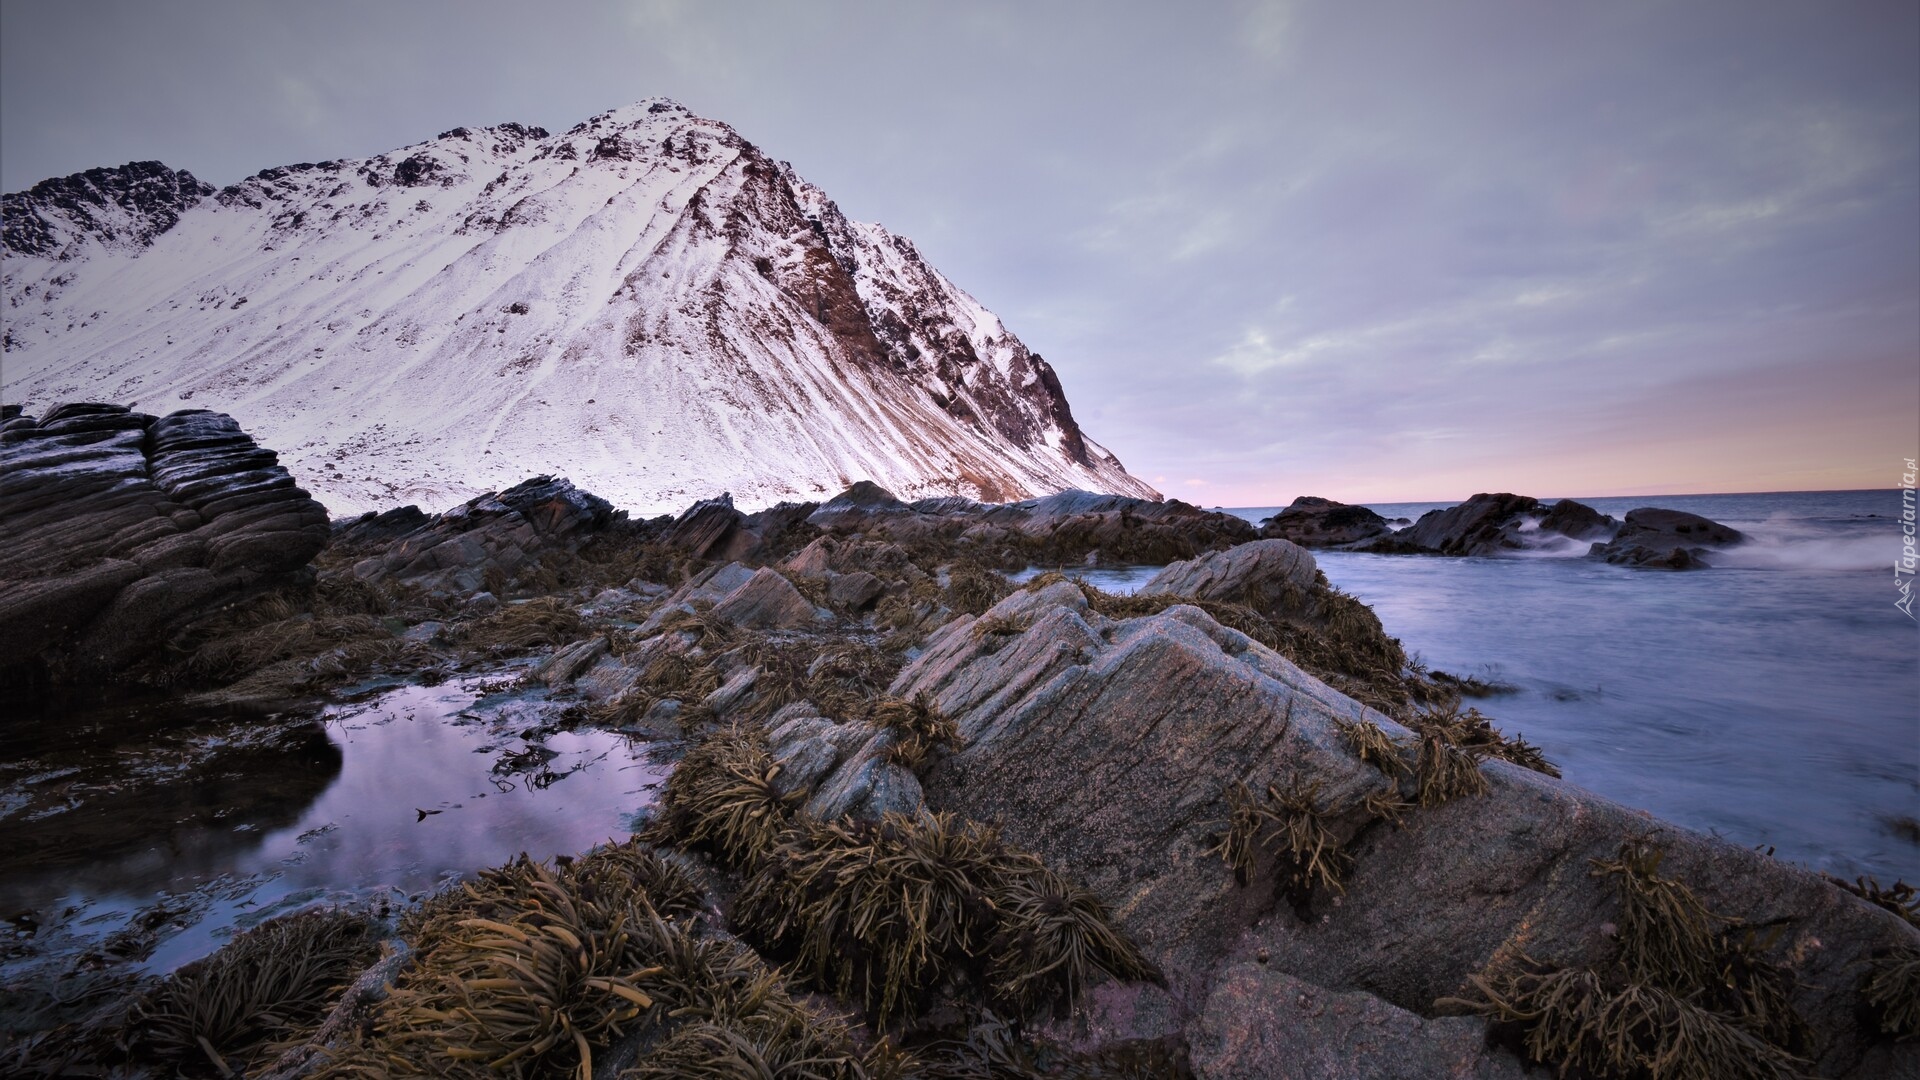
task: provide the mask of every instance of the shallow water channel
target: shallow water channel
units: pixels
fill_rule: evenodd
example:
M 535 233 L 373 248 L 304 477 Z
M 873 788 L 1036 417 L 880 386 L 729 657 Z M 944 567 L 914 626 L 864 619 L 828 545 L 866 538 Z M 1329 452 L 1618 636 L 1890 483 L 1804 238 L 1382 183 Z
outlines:
M 210 716 L 158 703 L 103 706 L 29 724 L 10 722 L 0 785 L 0 912 L 13 930 L 0 955 L 0 986 L 45 982 L 46 966 L 165 972 L 208 953 L 239 929 L 319 902 L 398 904 L 523 851 L 541 859 L 625 836 L 668 769 L 651 758 L 649 745 L 609 731 L 557 727 L 558 707 L 526 693 L 495 692 L 478 678 L 431 687 L 408 685 L 369 688 L 308 718 Z

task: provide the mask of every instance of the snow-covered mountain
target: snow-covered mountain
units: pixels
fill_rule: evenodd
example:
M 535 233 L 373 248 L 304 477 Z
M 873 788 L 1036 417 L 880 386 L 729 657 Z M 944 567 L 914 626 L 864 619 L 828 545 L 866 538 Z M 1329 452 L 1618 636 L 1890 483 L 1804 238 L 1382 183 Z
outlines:
M 205 406 L 233 414 L 336 514 L 413 502 L 437 508 L 550 471 L 635 511 L 665 511 L 728 489 L 743 506 L 826 495 L 866 478 L 906 497 L 957 494 L 999 502 L 1070 488 L 1158 497 L 1077 427 L 1055 372 L 980 304 L 926 263 L 907 239 L 845 217 L 825 195 L 726 126 L 655 99 L 597 116 L 559 135 L 515 124 L 455 131 L 372 159 L 274 167 L 221 191 L 153 162 L 90 171 L 4 196 L 4 400 L 38 409 L 67 399 L 133 402 L 146 413 Z

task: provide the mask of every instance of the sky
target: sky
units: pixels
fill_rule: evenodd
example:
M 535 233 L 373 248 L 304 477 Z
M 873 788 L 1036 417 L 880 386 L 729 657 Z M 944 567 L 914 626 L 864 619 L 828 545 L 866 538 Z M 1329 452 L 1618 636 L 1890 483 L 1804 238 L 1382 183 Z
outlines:
M 905 235 L 1058 370 L 1081 426 L 1163 493 L 1206 505 L 1278 505 L 1304 493 L 1354 501 L 1449 500 L 1500 489 L 1544 497 L 1889 487 L 1920 448 L 1920 4 L 1889 2 L 1432 2 L 1002 3 L 516 3 L 38 2 L 0 1 L 0 188 L 97 166 L 154 158 L 220 185 L 278 164 L 371 155 L 457 127 L 513 120 L 560 130 L 605 109 L 659 95 L 725 123 L 826 190 L 848 215 Z

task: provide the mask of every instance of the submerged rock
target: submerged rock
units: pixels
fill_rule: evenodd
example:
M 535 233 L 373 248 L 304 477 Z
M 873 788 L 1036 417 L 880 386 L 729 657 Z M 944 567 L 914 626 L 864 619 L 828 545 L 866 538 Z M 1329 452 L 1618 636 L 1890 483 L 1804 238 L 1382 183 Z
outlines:
M 1640 508 L 1628 512 L 1618 532 L 1609 543 L 1595 543 L 1589 553 L 1613 564 L 1669 569 L 1698 569 L 1710 565 L 1706 557 L 1712 551 L 1743 543 L 1747 538 L 1739 531 L 1701 516 L 1681 511 L 1653 508 Z
M 0 434 L 0 664 L 15 678 L 121 678 L 139 660 L 163 648 L 181 628 L 245 597 L 301 579 L 308 564 L 329 540 L 325 510 L 296 485 L 272 451 L 261 447 L 227 415 L 194 409 L 158 418 L 117 405 L 87 403 L 58 406 L 42 417 L 15 416 Z

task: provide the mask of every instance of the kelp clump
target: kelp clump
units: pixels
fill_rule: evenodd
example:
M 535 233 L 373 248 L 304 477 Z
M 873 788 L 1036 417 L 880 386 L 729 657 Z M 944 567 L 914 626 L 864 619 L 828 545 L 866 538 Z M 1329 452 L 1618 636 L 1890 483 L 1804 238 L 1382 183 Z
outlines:
M 561 597 L 541 597 L 516 604 L 511 604 L 464 627 L 461 633 L 461 641 L 469 646 L 507 651 L 565 644 L 578 639 L 582 632 L 583 622 L 576 608 Z
M 403 922 L 403 931 L 415 944 L 415 958 L 358 1036 L 330 1050 L 315 1076 L 325 1080 L 385 1077 L 590 1077 L 598 1060 L 611 1060 L 622 1076 L 815 1076 L 861 1080 L 877 1076 L 850 1038 L 845 1023 L 796 999 L 782 976 L 739 943 L 701 931 L 694 916 L 705 896 L 681 863 L 634 840 L 550 864 L 519 858 L 426 903 Z
M 717 731 L 695 745 L 667 779 L 660 803 L 660 814 L 646 832 L 651 841 L 712 850 L 726 865 L 749 868 L 775 846 L 783 830 L 791 823 L 800 792 L 784 793 L 774 783 L 781 769 L 767 749 L 764 733 L 755 728 L 737 726 Z
M 1470 980 L 1478 996 L 1437 1002 L 1489 1017 L 1497 1031 L 1511 1033 L 1530 1059 L 1595 1077 L 1628 1080 L 1649 1076 L 1682 1080 L 1792 1080 L 1807 1075 L 1806 1028 L 1790 1004 L 1791 975 L 1762 956 L 1772 942 L 1736 919 L 1711 912 L 1685 884 L 1660 875 L 1664 849 L 1638 838 L 1623 844 L 1616 858 L 1593 860 L 1593 875 L 1613 881 L 1620 909 L 1616 951 L 1607 963 L 1595 968 L 1558 968 L 1517 953 Z
M 940 713 L 922 693 L 909 700 L 891 697 L 882 698 L 873 705 L 868 715 L 871 722 L 896 734 L 886 752 L 886 759 L 911 771 L 919 771 L 936 751 L 957 749 L 961 743 L 956 722 Z
M 992 828 L 938 813 L 919 820 L 889 813 L 878 822 L 800 820 L 749 878 L 735 901 L 732 917 L 741 930 L 841 997 L 860 1002 L 880 1025 L 921 1013 L 936 985 L 954 977 L 986 990 L 1004 1005 L 1023 1014 L 1046 1004 L 1071 1000 L 1100 976 L 1131 980 L 1157 977 L 1153 967 L 1117 929 L 1098 898 L 1051 872 L 1033 855 L 1010 848 Z
M 1004 844 L 996 829 L 945 814 L 885 815 L 878 821 L 820 821 L 795 809 L 774 783 L 779 770 L 758 730 L 736 727 L 711 733 L 670 776 L 650 839 L 703 847 L 746 877 L 729 910 L 737 930 L 821 986 L 861 1006 L 881 1025 L 924 1012 L 936 987 L 953 980 L 975 988 L 1022 1015 L 1050 1004 L 1070 1002 L 1097 978 L 1155 978 L 1154 968 L 1118 930 L 1098 898 L 1049 870 L 1037 857 Z M 932 746 L 950 737 L 950 724 L 926 703 L 895 700 L 875 710 L 899 731 L 915 731 Z
M 1544 757 L 1540 750 L 1519 736 L 1508 736 L 1494 728 L 1490 719 L 1471 707 L 1462 714 L 1456 702 L 1449 702 L 1415 711 L 1408 720 L 1409 726 L 1424 734 L 1436 734 L 1448 744 L 1478 757 L 1493 757 L 1556 778 L 1561 776 L 1559 769 Z
M 954 611 L 974 615 L 981 614 L 1012 592 L 1012 586 L 1003 575 L 970 562 L 955 563 L 948 571 L 945 598 L 947 603 Z
M 1868 963 L 1869 971 L 1861 989 L 1862 998 L 1875 1018 L 1879 1031 L 1902 1041 L 1920 1040 L 1920 949 L 1901 947 Z
M 1320 803 L 1320 784 L 1296 781 L 1284 789 L 1270 783 L 1259 798 L 1243 783 L 1236 783 L 1227 789 L 1228 816 L 1224 832 L 1219 835 L 1210 853 L 1219 855 L 1234 871 L 1236 879 L 1243 887 L 1250 881 L 1264 857 L 1276 859 L 1280 872 L 1275 885 L 1296 907 L 1304 908 L 1315 886 L 1344 892 L 1343 879 L 1353 862 L 1336 836 L 1335 824 L 1339 815 Z
M 344 985 L 379 954 L 379 941 L 364 915 L 344 910 L 320 910 L 275 919 L 238 935 L 221 950 L 179 969 L 135 1001 L 130 1014 L 131 1051 L 135 1060 L 163 1063 L 185 1075 L 223 1076 L 250 1070 L 270 1059 L 279 1044 L 293 1040 L 318 1024 Z

